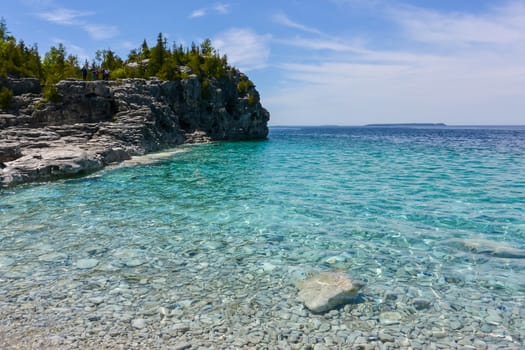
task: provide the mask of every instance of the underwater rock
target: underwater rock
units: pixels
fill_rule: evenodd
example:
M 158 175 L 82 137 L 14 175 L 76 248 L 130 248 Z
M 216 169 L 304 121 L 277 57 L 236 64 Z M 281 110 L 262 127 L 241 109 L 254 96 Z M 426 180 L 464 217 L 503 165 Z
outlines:
M 81 259 L 76 262 L 76 268 L 81 269 L 89 269 L 94 267 L 98 265 L 99 261 L 95 259 Z
M 399 324 L 401 319 L 402 319 L 402 315 L 398 312 L 394 311 L 385 311 L 387 312 L 382 312 L 379 316 L 379 320 L 381 324 L 389 325 L 398 324 Z
M 469 239 L 452 239 L 448 241 L 452 244 L 464 250 L 467 250 L 474 253 L 479 254 L 487 255 L 500 258 L 525 259 L 525 250 L 512 247 L 509 243 L 503 242 L 498 242 L 490 240 L 479 238 L 473 238 Z
M 431 305 L 431 301 L 427 299 L 421 298 L 415 298 L 412 303 L 413 305 L 416 310 L 421 310 L 428 309 Z
M 132 327 L 138 329 L 142 329 L 146 327 L 147 326 L 146 321 L 142 318 L 138 318 L 133 320 L 132 321 Z
M 299 289 L 298 300 L 304 303 L 309 310 L 315 313 L 320 313 L 328 311 L 336 307 L 346 303 L 353 297 L 357 295 L 359 291 L 364 285 L 362 282 L 353 281 L 345 274 L 341 272 L 322 272 L 297 283 Z

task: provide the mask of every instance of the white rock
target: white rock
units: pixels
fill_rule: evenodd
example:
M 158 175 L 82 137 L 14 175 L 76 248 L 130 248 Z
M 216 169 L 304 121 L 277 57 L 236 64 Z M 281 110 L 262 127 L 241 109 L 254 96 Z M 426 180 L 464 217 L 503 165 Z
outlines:
M 147 326 L 146 321 L 142 318 L 137 318 L 132 321 L 132 327 L 139 329 L 142 329 L 146 327 Z
M 125 262 L 125 265 L 129 267 L 136 267 L 144 264 L 146 261 L 139 258 L 132 258 L 134 259 L 130 259 Z
M 402 317 L 400 313 L 392 311 L 393 312 L 384 312 L 379 315 L 379 317 L 380 323 L 385 324 L 399 324 Z
M 94 267 L 98 265 L 99 261 L 96 259 L 81 259 L 76 262 L 76 268 L 81 269 L 89 269 Z
M 361 282 L 352 281 L 346 274 L 339 272 L 322 272 L 297 283 L 299 290 L 298 299 L 305 304 L 308 309 L 315 313 L 321 313 L 332 309 L 349 301 L 350 298 L 356 295 L 363 286 Z
M 270 272 L 274 271 L 277 267 L 271 263 L 267 262 L 264 262 L 261 267 L 264 272 Z
M 325 263 L 332 265 L 339 263 L 345 262 L 346 260 L 346 258 L 342 256 L 332 256 L 325 259 Z

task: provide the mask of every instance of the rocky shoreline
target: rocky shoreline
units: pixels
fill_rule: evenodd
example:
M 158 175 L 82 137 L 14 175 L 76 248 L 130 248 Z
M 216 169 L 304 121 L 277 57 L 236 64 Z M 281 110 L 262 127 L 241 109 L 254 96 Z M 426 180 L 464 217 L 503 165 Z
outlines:
M 110 164 L 118 163 L 137 155 L 142 155 L 182 144 L 220 140 L 257 140 L 267 138 L 269 114 L 261 105 L 258 93 L 253 86 L 241 95 L 237 88 L 238 82 L 246 76 L 236 71 L 229 79 L 210 80 L 207 89 L 203 87 L 198 77 L 192 74 L 188 79 L 173 81 L 130 79 L 112 81 L 97 81 L 63 80 L 56 85 L 58 97 L 55 102 L 48 101 L 42 96 L 40 82 L 34 78 L 16 79 L 1 79 L 0 85 L 9 88 L 14 94 L 10 109 L 0 113 L 0 187 L 7 187 L 27 182 L 44 181 L 87 174 L 101 169 Z

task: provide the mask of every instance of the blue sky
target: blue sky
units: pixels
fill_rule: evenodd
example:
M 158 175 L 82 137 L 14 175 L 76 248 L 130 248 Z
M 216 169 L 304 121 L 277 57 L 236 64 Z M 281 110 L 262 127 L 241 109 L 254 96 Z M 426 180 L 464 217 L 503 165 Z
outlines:
M 69 52 L 84 58 L 92 59 L 97 49 L 111 49 L 124 58 L 146 38 L 152 45 L 160 31 L 172 42 L 188 45 L 209 38 L 220 52 L 228 55 L 230 62 L 248 74 L 259 90 L 263 105 L 271 112 L 271 125 L 318 125 L 322 124 L 359 125 L 371 123 L 422 122 L 444 122 L 448 124 L 525 124 L 525 0 L 403 0 L 390 0 L 210 1 L 50 0 L 12 0 L 0 2 L 0 16 L 4 18 L 11 33 L 28 44 L 38 43 L 41 56 L 53 45 L 63 43 Z

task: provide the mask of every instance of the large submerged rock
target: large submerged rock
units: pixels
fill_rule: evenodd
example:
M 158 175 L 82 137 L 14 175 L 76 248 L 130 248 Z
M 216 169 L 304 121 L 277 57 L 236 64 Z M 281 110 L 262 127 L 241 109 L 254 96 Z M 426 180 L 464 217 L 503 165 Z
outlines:
M 448 240 L 449 244 L 463 250 L 471 252 L 476 254 L 480 254 L 499 258 L 518 259 L 525 259 L 525 250 L 514 247 L 508 242 L 490 240 L 482 238 L 473 238 L 461 239 L 452 239 Z
M 363 282 L 353 281 L 345 274 L 341 272 L 321 272 L 297 283 L 299 289 L 298 300 L 304 303 L 309 310 L 315 313 L 322 313 L 347 303 L 355 297 L 364 285 Z
M 56 86 L 59 98 L 56 102 L 46 102 L 40 94 L 41 89 L 37 79 L 1 79 L 0 85 L 13 89 L 14 95 L 10 111 L 0 112 L 0 188 L 25 182 L 46 180 L 87 173 L 98 170 L 108 164 L 120 162 L 136 155 L 142 155 L 185 143 L 202 142 L 212 140 L 256 140 L 267 138 L 269 113 L 260 105 L 258 92 L 253 88 L 241 96 L 237 90 L 237 83 L 245 77 L 239 72 L 234 70 L 228 79 L 210 80 L 205 92 L 198 77 L 193 75 L 187 79 L 172 81 L 129 79 L 114 81 L 93 81 L 67 80 L 59 82 Z

